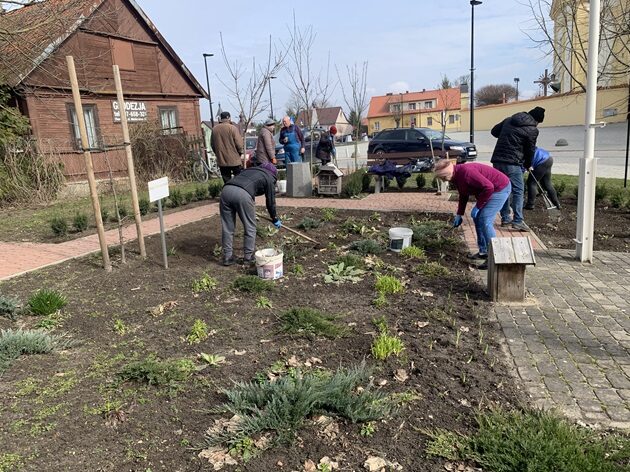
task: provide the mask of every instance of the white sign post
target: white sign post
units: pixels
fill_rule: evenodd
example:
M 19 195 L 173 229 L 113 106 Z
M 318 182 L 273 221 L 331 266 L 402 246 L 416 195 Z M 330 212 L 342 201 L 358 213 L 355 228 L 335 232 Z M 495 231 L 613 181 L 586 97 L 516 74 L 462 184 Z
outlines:
M 166 246 L 164 224 L 163 220 L 162 199 L 169 196 L 168 177 L 164 177 L 159 179 L 151 181 L 148 184 L 150 202 L 157 201 L 158 205 L 159 220 L 163 255 L 164 268 L 168 269 L 167 249 Z

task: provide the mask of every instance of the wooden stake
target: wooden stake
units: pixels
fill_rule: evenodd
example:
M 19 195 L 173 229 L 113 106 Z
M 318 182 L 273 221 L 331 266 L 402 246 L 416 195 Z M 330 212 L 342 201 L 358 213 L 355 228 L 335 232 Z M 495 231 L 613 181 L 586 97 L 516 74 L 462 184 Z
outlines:
M 82 104 L 73 56 L 66 56 L 74 103 L 75 110 L 79 128 L 82 148 L 84 156 L 93 209 L 95 217 L 102 256 L 104 269 L 108 272 L 112 271 L 101 213 L 100 204 L 98 197 L 90 149 Z
M 125 147 L 132 200 L 133 209 L 136 226 L 137 234 L 141 257 L 146 258 L 146 253 L 145 244 L 142 227 L 142 221 L 140 213 L 135 174 L 133 156 L 130 139 L 124 99 L 123 94 L 119 69 L 119 65 L 113 65 L 113 71 L 118 102 L 120 113 L 120 117 L 123 133 L 123 138 Z

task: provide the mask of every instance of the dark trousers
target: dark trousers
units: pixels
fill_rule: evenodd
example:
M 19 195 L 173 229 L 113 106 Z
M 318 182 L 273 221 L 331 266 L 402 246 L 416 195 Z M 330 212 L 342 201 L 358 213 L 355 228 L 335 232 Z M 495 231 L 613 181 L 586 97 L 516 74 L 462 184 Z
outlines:
M 255 204 L 254 200 L 249 193 L 240 187 L 233 185 L 227 185 L 222 189 L 219 205 L 222 229 L 222 241 L 223 257 L 227 259 L 233 256 L 233 241 L 237 214 L 243 225 L 244 229 L 244 259 L 250 259 L 254 256 L 256 236 L 256 223 Z
M 502 223 L 512 222 L 517 224 L 523 222 L 524 183 L 522 166 L 503 163 L 494 163 L 493 167 L 505 174 L 510 180 L 512 191 L 510 198 L 507 199 L 500 212 Z M 513 215 L 510 215 L 510 208 L 512 209 Z
M 224 184 L 228 182 L 232 178 L 240 173 L 242 169 L 242 166 L 238 165 L 240 166 L 221 166 L 220 169 L 221 174 Z
M 560 208 L 560 203 L 558 199 L 556 191 L 553 186 L 551 178 L 552 174 L 551 170 L 553 165 L 553 158 L 549 157 L 548 159 L 539 165 L 532 171 L 531 170 L 527 180 L 527 200 L 526 207 L 533 209 L 538 189 L 534 176 L 538 181 L 542 188 L 547 194 L 552 204 Z

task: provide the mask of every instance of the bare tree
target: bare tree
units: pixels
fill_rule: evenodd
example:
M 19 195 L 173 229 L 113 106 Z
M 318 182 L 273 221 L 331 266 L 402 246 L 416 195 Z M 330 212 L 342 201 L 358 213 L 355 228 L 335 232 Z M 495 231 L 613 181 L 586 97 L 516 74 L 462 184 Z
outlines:
M 367 82 L 368 62 L 366 61 L 359 65 L 356 63 L 351 67 L 346 65 L 347 86 L 345 86 L 338 68 L 337 69 L 337 74 L 342 91 L 344 101 L 350 112 L 350 117 L 354 120 L 350 123 L 354 128 L 355 139 L 354 140 L 354 149 L 355 169 L 358 169 L 358 146 L 363 115 L 368 105 L 367 88 Z
M 403 102 L 401 93 L 397 94 L 390 94 L 387 100 L 387 104 L 390 112 L 396 124 L 396 128 L 404 126 L 403 119 Z
M 475 92 L 475 99 L 477 104 L 481 106 L 504 103 L 512 99 L 516 98 L 516 88 L 510 84 L 497 84 L 495 85 L 486 85 Z
M 440 115 L 439 122 L 441 126 L 442 135 L 441 144 L 441 149 L 444 150 L 444 145 L 446 129 L 449 118 L 449 111 L 460 109 L 460 101 L 461 101 L 459 93 L 456 93 L 456 89 L 451 88 L 438 87 L 437 93 L 438 101 L 437 106 L 440 111 Z M 445 85 L 445 81 L 443 79 L 440 85 Z

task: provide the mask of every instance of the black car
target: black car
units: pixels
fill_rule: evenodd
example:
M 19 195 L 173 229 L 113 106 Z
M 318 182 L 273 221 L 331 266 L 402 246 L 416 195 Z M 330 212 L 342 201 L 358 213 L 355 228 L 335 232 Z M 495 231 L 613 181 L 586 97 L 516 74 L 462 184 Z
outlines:
M 442 142 L 443 136 L 442 132 L 426 128 L 397 128 L 381 130 L 370 142 L 368 148 L 368 159 L 407 158 L 411 159 L 426 158 L 431 155 L 431 146 L 435 152 L 442 150 Z M 458 162 L 463 162 L 475 160 L 477 156 L 477 151 L 474 144 L 466 142 L 454 141 L 444 134 L 444 151 L 448 151 L 449 157 L 456 158 Z

